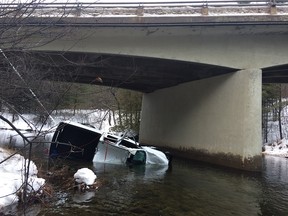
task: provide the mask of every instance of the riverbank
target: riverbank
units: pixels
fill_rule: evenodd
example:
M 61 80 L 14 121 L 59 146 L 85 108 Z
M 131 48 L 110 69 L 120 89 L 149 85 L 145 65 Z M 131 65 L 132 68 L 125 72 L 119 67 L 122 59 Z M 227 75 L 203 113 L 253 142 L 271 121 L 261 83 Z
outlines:
M 37 151 L 37 155 L 36 158 L 40 156 L 40 162 L 38 161 L 39 170 L 34 161 L 29 161 L 23 157 L 27 151 L 23 149 L 24 145 L 27 144 L 23 139 L 10 125 L 3 121 L 0 121 L 1 134 L 0 137 L 0 204 L 0 214 L 8 215 L 12 215 L 16 214 L 18 205 L 22 198 L 21 197 L 23 190 L 28 167 L 29 163 L 29 175 L 27 182 L 29 186 L 27 192 L 36 196 L 39 198 L 47 185 L 46 179 L 53 182 L 52 178 L 56 175 L 47 176 L 47 171 L 43 163 L 48 163 L 43 161 L 43 157 L 48 160 L 45 156 L 49 150 L 48 144 L 51 140 L 55 129 L 60 121 L 76 121 L 76 122 L 93 124 L 94 127 L 102 128 L 102 130 L 109 130 L 110 126 L 105 112 L 92 110 L 84 110 L 76 112 L 72 112 L 71 110 L 59 110 L 53 114 L 53 122 L 51 117 L 45 124 L 36 116 L 32 114 L 14 115 L 7 113 L 1 113 L 2 116 L 10 121 L 24 136 L 30 140 L 34 140 L 33 145 L 33 151 Z M 68 179 L 71 186 L 73 182 L 73 174 Z M 19 149 L 22 155 L 18 154 L 12 155 Z M 39 172 L 40 170 L 42 178 L 38 177 Z M 41 142 L 39 143 L 35 142 L 35 138 Z M 62 175 L 63 179 L 66 175 L 65 173 Z
M 37 167 L 34 162 L 26 159 L 22 156 L 4 148 L 0 148 L 0 162 L 1 160 L 0 168 L 0 172 L 1 176 L 0 181 L 0 210 L 5 207 L 23 201 L 29 200 L 32 196 L 40 198 L 45 190 L 45 179 L 37 177 L 38 171 Z M 26 195 L 26 193 L 27 197 L 22 197 Z
M 262 151 L 263 154 L 266 155 L 276 156 L 283 157 L 288 157 L 288 140 L 284 139 L 280 140 L 270 143 L 264 144 Z

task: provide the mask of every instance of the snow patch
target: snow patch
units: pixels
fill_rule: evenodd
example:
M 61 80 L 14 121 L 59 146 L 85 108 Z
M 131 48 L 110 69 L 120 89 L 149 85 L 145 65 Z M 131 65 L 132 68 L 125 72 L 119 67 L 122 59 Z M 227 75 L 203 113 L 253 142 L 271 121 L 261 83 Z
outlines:
M 0 148 L 0 161 L 4 161 L 3 163 L 0 164 L 0 171 L 1 175 L 0 182 L 0 209 L 6 206 L 11 205 L 19 201 L 17 194 L 22 188 L 24 183 L 25 175 L 25 171 L 28 165 L 28 160 L 21 155 L 17 154 L 5 161 L 4 160 L 11 155 L 6 149 Z M 41 189 L 45 183 L 45 179 L 37 177 L 38 170 L 34 162 L 30 161 L 28 184 L 27 193 L 32 193 L 37 192 L 41 193 Z
M 79 169 L 74 175 L 74 178 L 76 182 L 80 184 L 83 183 L 87 185 L 92 185 L 95 181 L 95 180 L 97 177 L 93 171 L 87 168 L 83 168 Z
M 286 157 L 288 157 L 288 142 L 285 138 L 283 139 L 272 143 L 266 144 L 263 147 L 263 154 L 270 155 Z

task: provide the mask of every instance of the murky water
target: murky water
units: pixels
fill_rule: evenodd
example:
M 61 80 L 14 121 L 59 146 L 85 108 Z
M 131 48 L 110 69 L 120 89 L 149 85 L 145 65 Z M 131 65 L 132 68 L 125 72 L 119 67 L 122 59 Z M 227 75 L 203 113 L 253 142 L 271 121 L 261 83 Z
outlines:
M 245 216 L 249 215 L 277 216 L 288 215 L 288 159 L 279 157 L 265 156 L 263 160 L 263 172 L 257 174 L 225 169 L 197 162 L 174 159 L 171 168 L 150 166 L 152 167 L 138 166 L 130 167 L 122 165 L 110 165 L 64 161 L 70 167 L 71 179 L 78 168 L 87 167 L 95 171 L 97 177 L 98 189 L 83 193 L 56 187 L 53 196 L 53 200 L 45 205 L 37 206 L 27 211 L 26 215 L 85 215 L 142 215 L 183 216 L 187 215 L 208 216 Z M 42 144 L 33 148 L 33 158 L 36 162 L 39 169 L 49 171 L 49 166 L 56 164 L 60 161 L 48 161 L 45 149 L 48 147 Z
M 100 183 L 97 190 L 90 192 L 82 193 L 70 191 L 69 193 L 64 191 L 56 193 L 57 201 L 46 208 L 42 208 L 38 215 L 115 215 L 180 215 L 226 216 L 269 215 L 281 216 L 288 215 L 288 159 L 275 157 L 265 157 L 263 163 L 263 174 L 257 174 L 238 172 L 195 162 L 190 162 L 174 159 L 172 169 L 160 167 L 131 167 L 116 165 L 92 164 L 74 164 L 72 170 L 85 166 L 94 170 L 97 175 L 97 179 Z

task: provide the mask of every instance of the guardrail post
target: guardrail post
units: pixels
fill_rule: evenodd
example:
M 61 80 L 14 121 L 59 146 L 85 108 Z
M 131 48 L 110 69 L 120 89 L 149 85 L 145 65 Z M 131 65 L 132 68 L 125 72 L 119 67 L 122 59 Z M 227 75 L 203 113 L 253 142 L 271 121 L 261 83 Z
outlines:
M 208 15 L 208 13 L 209 15 L 208 4 L 207 0 L 204 2 L 203 1 L 203 5 L 201 9 L 201 14 L 204 15 Z
M 270 0 L 269 4 L 270 6 L 270 14 L 273 15 L 277 14 L 276 0 Z
M 277 9 L 276 5 L 271 5 L 270 8 L 270 14 L 273 15 L 277 14 Z
M 76 16 L 81 16 L 81 14 L 82 8 L 80 4 L 77 4 L 76 11 Z
M 144 14 L 144 6 L 138 6 L 137 10 L 136 11 L 136 15 L 139 16 L 143 16 Z
M 205 5 L 201 8 L 201 14 L 204 15 L 209 15 L 209 12 L 208 7 L 209 6 Z

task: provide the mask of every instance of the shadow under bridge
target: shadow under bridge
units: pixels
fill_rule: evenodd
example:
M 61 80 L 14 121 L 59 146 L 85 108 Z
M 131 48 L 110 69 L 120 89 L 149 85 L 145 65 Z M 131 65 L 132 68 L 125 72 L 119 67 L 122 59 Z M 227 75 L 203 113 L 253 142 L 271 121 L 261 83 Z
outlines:
M 39 72 L 43 75 L 43 79 L 54 81 L 59 81 L 80 83 L 101 85 L 122 88 L 141 92 L 148 93 L 164 88 L 175 86 L 182 83 L 208 78 L 237 71 L 238 69 L 231 68 L 199 63 L 146 57 L 141 57 L 122 55 L 116 55 L 89 53 L 67 52 L 63 53 L 57 52 L 32 52 L 26 53 L 22 52 L 6 53 L 9 59 L 22 57 L 28 61 L 33 70 Z

